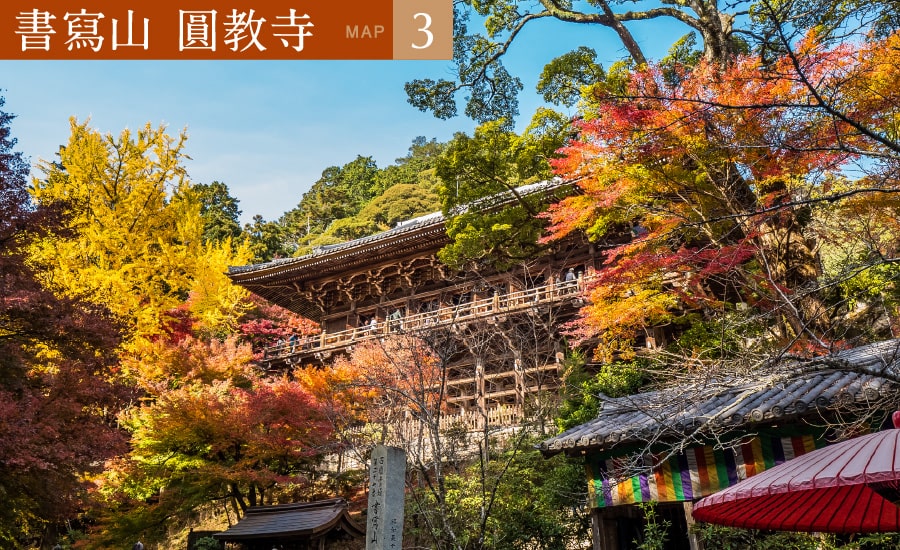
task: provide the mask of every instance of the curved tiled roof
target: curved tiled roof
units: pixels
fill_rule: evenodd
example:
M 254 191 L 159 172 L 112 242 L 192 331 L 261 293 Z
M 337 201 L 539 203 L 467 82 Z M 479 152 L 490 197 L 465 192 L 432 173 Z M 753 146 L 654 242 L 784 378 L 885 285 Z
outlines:
M 799 417 L 834 406 L 845 406 L 877 400 L 898 388 L 881 373 L 900 374 L 900 338 L 867 345 L 811 360 L 784 360 L 763 369 L 756 378 L 730 378 L 726 380 L 707 380 L 701 385 L 681 386 L 619 398 L 602 397 L 602 409 L 597 418 L 544 441 L 537 447 L 546 454 L 581 452 L 585 450 L 604 451 L 620 445 L 646 444 L 652 441 L 681 438 L 696 438 L 714 431 L 756 424 L 774 423 Z
M 378 265 L 392 264 L 404 258 L 430 256 L 450 241 L 445 232 L 445 218 L 441 212 L 434 212 L 399 224 L 389 230 L 343 243 L 317 247 L 310 253 L 300 257 L 277 259 L 259 264 L 229 267 L 228 276 L 234 282 L 265 299 L 314 320 L 318 320 L 322 313 L 317 305 L 299 295 L 300 291 L 312 285 L 359 270 L 366 270 Z M 501 207 L 513 200 L 513 193 L 522 196 L 540 193 L 550 194 L 569 187 L 574 182 L 554 179 L 518 187 L 513 191 L 482 199 L 460 208 L 460 211 L 476 208 L 484 210 Z
M 266 273 L 300 266 L 309 267 L 326 260 L 339 259 L 346 255 L 380 246 L 386 243 L 395 242 L 402 236 L 436 228 L 443 232 L 445 217 L 441 212 L 435 212 L 400 223 L 389 230 L 342 243 L 317 247 L 310 253 L 300 257 L 277 259 L 265 263 L 242 266 L 230 266 L 228 274 L 237 281 L 241 275 Z M 521 186 L 515 189 L 516 194 L 526 196 L 541 192 L 554 191 L 574 182 L 554 179 Z M 508 203 L 511 199 L 512 193 L 504 193 L 493 197 L 487 197 L 460 208 L 458 213 L 474 208 L 488 209 Z
M 365 248 L 369 245 L 380 242 L 391 241 L 396 237 L 433 227 L 443 227 L 444 217 L 441 212 L 430 213 L 399 224 L 389 230 L 341 243 L 316 247 L 311 253 L 299 257 L 275 259 L 265 263 L 242 266 L 229 266 L 229 275 L 234 275 L 259 272 L 286 266 L 299 265 L 309 265 L 319 258 L 335 256 L 342 252 Z
M 363 528 L 355 523 L 349 516 L 347 502 L 340 498 L 314 502 L 250 507 L 240 521 L 223 532 L 212 535 L 218 539 L 224 541 L 256 541 L 281 539 L 302 540 L 316 538 L 329 531 L 339 528 L 352 536 L 361 537 L 364 533 Z

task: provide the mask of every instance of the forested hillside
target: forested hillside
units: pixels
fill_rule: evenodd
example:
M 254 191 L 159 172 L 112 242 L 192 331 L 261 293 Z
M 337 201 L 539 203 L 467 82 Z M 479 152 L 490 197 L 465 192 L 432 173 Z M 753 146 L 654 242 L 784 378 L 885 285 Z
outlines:
M 411 144 L 408 155 L 383 168 L 379 168 L 371 157 L 360 156 L 344 165 L 325 168 L 321 176 L 301 198 L 297 206 L 283 214 L 278 220 L 267 221 L 258 216 L 242 230 L 248 240 L 256 262 L 266 261 L 273 258 L 302 255 L 311 251 L 315 246 L 331 244 L 361 237 L 389 229 L 398 222 L 440 210 L 438 191 L 440 184 L 434 173 L 436 160 L 445 146 L 420 136 Z

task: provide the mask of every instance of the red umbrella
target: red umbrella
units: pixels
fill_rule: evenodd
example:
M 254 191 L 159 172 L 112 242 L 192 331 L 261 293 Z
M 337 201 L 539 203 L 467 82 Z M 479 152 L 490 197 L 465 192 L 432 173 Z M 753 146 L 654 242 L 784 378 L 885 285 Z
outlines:
M 893 503 L 900 502 L 900 429 L 892 429 L 851 439 L 805 454 L 753 476 L 726 489 L 702 499 L 694 505 L 693 515 L 696 520 L 735 527 L 776 530 L 845 533 L 886 532 L 900 531 L 900 508 Z M 900 416 L 894 412 L 895 427 Z

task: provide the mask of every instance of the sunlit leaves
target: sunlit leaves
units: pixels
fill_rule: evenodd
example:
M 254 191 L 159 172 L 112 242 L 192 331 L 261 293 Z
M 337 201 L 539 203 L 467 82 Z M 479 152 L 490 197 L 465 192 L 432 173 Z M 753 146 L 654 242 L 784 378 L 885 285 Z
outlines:
M 537 241 L 543 222 L 535 217 L 549 198 L 542 193 L 523 195 L 514 192 L 517 187 L 549 177 L 550 173 L 548 161 L 563 142 L 569 125 L 553 112 L 538 111 L 532 124 L 521 136 L 506 129 L 506 121 L 487 122 L 476 129 L 474 136 L 457 134 L 438 161 L 436 171 L 443 183 L 440 189 L 443 211 L 448 216 L 447 233 L 453 242 L 438 253 L 441 260 L 455 267 L 484 264 L 507 266 L 532 256 L 540 250 Z M 486 197 L 508 200 L 509 207 L 492 208 L 476 202 Z
M 76 516 L 86 505 L 85 479 L 98 472 L 105 460 L 124 450 L 125 439 L 114 423 L 114 416 L 132 394 L 116 382 L 115 350 L 120 342 L 120 326 L 105 309 L 74 298 L 59 296 L 40 283 L 47 275 L 28 261 L 29 246 L 51 234 L 65 234 L 61 204 L 32 205 L 27 192 L 27 162 L 14 148 L 9 126 L 12 116 L 0 110 L 0 492 L 6 501 L 0 512 L 0 546 L 12 548 L 30 547 L 40 538 L 46 526 Z
M 693 58 L 632 72 L 621 89 L 595 87 L 579 136 L 554 163 L 559 174 L 579 180 L 583 194 L 567 198 L 548 210 L 551 240 L 578 229 L 608 246 L 607 264 L 588 285 L 591 302 L 576 333 L 600 339 L 599 355 L 625 351 L 642 328 L 668 321 L 684 308 L 715 307 L 724 297 L 782 311 L 774 317 L 786 323 L 784 333 L 818 342 L 831 325 L 823 303 L 812 289 L 821 276 L 817 235 L 824 245 L 841 238 L 879 247 L 871 238 L 891 226 L 893 211 L 888 194 L 896 191 L 897 144 L 888 138 L 897 113 L 898 63 L 890 56 L 896 36 L 874 45 L 847 44 L 825 49 L 813 35 L 798 44 L 796 54 L 765 65 L 755 56 L 739 56 L 727 68 Z M 845 171 L 861 168 L 869 173 L 841 190 L 833 185 Z M 833 215 L 844 216 L 845 231 L 831 226 L 838 218 L 816 217 L 832 202 Z M 873 219 L 872 234 L 850 229 L 856 219 Z M 872 206 L 864 215 L 854 211 L 857 199 Z M 845 256 L 861 273 L 870 269 Z
M 128 348 L 136 349 L 164 331 L 167 313 L 189 298 L 201 329 L 216 334 L 234 327 L 246 293 L 231 286 L 224 274 L 225 267 L 250 259 L 243 247 L 234 252 L 229 241 L 203 243 L 204 220 L 201 216 L 199 197 L 187 179 L 183 165 L 185 133 L 173 138 L 161 127 L 146 126 L 136 131 L 125 130 L 119 135 L 103 134 L 73 119 L 68 144 L 60 149 L 59 162 L 40 162 L 43 179 L 34 178 L 32 192 L 39 204 L 52 204 L 65 200 L 69 218 L 69 234 L 60 233 L 37 244 L 32 253 L 35 263 L 50 269 L 46 282 L 69 295 L 83 296 L 110 309 L 130 325 Z

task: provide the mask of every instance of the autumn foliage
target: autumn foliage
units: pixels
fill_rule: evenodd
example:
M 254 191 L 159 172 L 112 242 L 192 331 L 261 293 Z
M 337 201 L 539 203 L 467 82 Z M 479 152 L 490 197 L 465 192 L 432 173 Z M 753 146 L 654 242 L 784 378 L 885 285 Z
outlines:
M 0 512 L 0 547 L 21 547 L 52 522 L 72 517 L 86 505 L 86 480 L 101 469 L 104 461 L 125 450 L 125 435 L 115 426 L 115 415 L 132 394 L 115 380 L 115 351 L 121 339 L 121 327 L 105 308 L 53 292 L 40 283 L 41 274 L 30 264 L 27 249 L 36 240 L 64 226 L 65 218 L 59 205 L 31 206 L 26 186 L 27 161 L 13 149 L 16 142 L 10 136 L 9 124 L 13 117 L 0 110 L 0 494 L 4 494 L 4 504 Z
M 564 157 L 554 162 L 558 175 L 577 180 L 582 192 L 549 208 L 549 241 L 578 229 L 609 246 L 605 266 L 590 283 L 590 302 L 575 329 L 577 335 L 601 339 L 600 354 L 628 350 L 636 333 L 646 327 L 674 320 L 686 308 L 721 308 L 738 301 L 774 314 L 783 338 L 823 343 L 834 337 L 826 303 L 816 289 L 822 275 L 817 227 L 810 224 L 811 215 L 827 208 L 855 212 L 861 202 L 877 201 L 882 212 L 896 211 L 897 179 L 890 176 L 897 164 L 896 118 L 900 73 L 895 54 L 900 38 L 896 33 L 882 42 L 824 48 L 812 35 L 800 44 L 795 53 L 768 65 L 755 55 L 740 56 L 728 66 L 701 62 L 694 67 L 652 65 L 595 87 L 585 119 L 577 123 L 579 137 L 564 149 Z M 851 183 L 846 174 L 864 169 L 869 173 Z
M 298 378 L 328 409 L 338 428 L 347 428 L 367 422 L 389 426 L 402 421 L 408 414 L 417 415 L 435 414 L 442 409 L 443 374 L 438 357 L 425 341 L 413 335 L 396 335 L 387 338 L 362 342 L 346 357 L 340 357 L 327 369 L 308 367 L 297 372 Z

